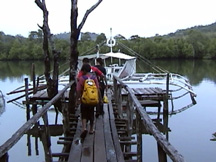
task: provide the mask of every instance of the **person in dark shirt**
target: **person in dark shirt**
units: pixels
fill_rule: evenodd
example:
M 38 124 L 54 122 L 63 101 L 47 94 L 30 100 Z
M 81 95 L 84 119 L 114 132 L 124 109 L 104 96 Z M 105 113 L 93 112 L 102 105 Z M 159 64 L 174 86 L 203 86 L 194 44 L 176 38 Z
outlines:
M 104 77 L 98 76 L 97 74 L 98 79 L 100 92 L 101 94 L 101 98 L 105 97 L 104 96 L 104 92 L 106 88 L 107 91 L 107 85 L 106 74 L 106 70 L 103 65 L 104 65 L 103 59 L 101 58 L 97 58 L 96 60 L 96 64 L 98 64 L 94 67 L 96 67 L 103 73 Z M 104 104 L 98 104 L 96 107 L 96 117 L 100 116 L 98 115 L 102 115 L 104 114 L 103 105 Z
M 96 67 L 92 66 L 91 67 L 91 71 L 95 73 L 97 76 L 104 77 L 104 76 L 103 72 Z M 86 56 L 85 59 L 84 57 L 82 61 L 83 63 L 84 64 L 90 64 L 89 61 L 89 60 Z M 83 72 L 80 70 L 78 73 L 77 78 L 78 78 L 83 75 Z

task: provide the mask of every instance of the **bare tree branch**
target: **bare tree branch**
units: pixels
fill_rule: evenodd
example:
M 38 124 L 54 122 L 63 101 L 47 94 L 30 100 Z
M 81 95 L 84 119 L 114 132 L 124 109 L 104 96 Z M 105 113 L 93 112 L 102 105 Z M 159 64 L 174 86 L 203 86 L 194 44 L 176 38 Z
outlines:
M 48 87 L 47 85 L 48 96 L 51 98 L 58 92 L 58 60 L 60 52 L 57 52 L 55 48 L 54 41 L 52 38 L 53 35 L 51 34 L 50 29 L 48 23 L 48 9 L 47 11 L 45 0 L 35 0 L 35 2 L 38 6 L 43 12 L 43 25 L 42 27 L 38 26 L 43 30 L 44 35 L 43 42 L 43 47 L 45 59 L 44 58 L 45 72 L 44 72 L 46 79 Z M 54 57 L 53 77 L 52 79 L 50 75 L 51 63 L 51 59 L 49 49 L 49 44 L 50 44 L 53 57 Z
M 50 33 L 50 29 L 48 23 L 48 11 L 46 7 L 45 0 L 42 0 L 42 3 L 41 0 L 35 0 L 35 2 L 38 6 L 43 12 L 44 16 L 44 20 L 43 27 L 38 26 L 40 27 L 40 28 L 46 31 L 47 35 L 51 45 L 52 51 L 55 51 L 54 40 L 53 42 L 51 31 Z
M 78 30 L 81 31 L 81 30 L 84 25 L 84 23 L 85 23 L 87 18 L 92 11 L 104 0 L 98 0 L 98 2 L 89 9 L 87 10 L 79 26 L 78 25 Z
M 42 11 L 43 9 L 43 5 L 40 0 L 35 0 L 35 2 Z

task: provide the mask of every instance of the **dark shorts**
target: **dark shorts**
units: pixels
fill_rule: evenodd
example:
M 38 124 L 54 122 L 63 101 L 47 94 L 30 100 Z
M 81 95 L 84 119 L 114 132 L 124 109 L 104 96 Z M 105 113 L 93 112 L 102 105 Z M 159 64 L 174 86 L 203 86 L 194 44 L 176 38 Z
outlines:
M 81 104 L 81 118 L 83 119 L 90 120 L 91 124 L 94 120 L 94 107 L 96 106 L 91 106 L 83 104 Z

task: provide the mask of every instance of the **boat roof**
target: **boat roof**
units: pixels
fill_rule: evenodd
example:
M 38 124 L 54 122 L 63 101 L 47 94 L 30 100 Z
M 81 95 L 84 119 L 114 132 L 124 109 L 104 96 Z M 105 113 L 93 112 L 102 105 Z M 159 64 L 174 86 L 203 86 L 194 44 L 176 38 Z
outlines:
M 127 60 L 131 59 L 135 59 L 137 57 L 132 56 L 119 52 L 115 53 L 111 52 L 110 53 L 102 54 L 105 56 L 118 58 L 123 59 L 127 59 Z
M 132 56 L 119 52 L 114 53 L 112 52 L 108 52 L 110 53 L 103 54 L 99 54 L 99 57 L 103 59 L 105 59 L 109 57 L 113 57 L 121 59 L 130 60 L 130 59 L 134 59 L 137 57 Z M 92 55 L 79 56 L 79 60 L 81 60 L 86 57 L 90 58 L 88 59 L 97 58 L 97 54 L 90 54 Z

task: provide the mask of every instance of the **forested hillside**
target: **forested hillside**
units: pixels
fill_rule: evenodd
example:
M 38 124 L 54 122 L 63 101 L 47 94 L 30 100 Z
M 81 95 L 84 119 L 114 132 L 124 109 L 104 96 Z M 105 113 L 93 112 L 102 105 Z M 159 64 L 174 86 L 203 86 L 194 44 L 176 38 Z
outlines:
M 115 36 L 116 39 L 125 45 L 148 59 L 190 59 L 202 59 L 206 58 L 211 59 L 216 59 L 216 23 L 204 26 L 196 26 L 191 28 L 178 30 L 174 33 L 170 33 L 167 35 L 157 35 L 153 37 L 145 38 L 135 35 L 131 36 L 130 39 L 125 39 L 125 37 L 120 35 Z M 28 38 L 26 38 L 20 35 L 13 36 L 9 35 L 5 35 L 3 31 L 0 34 L 0 60 L 28 60 L 43 59 L 43 55 L 42 44 L 43 34 L 41 30 L 30 32 Z M 106 38 L 104 33 L 99 34 L 87 32 L 81 34 L 79 42 L 79 51 L 80 55 L 92 53 L 96 52 L 96 46 L 107 39 Z M 70 33 L 62 33 L 60 34 L 54 35 L 55 46 L 57 50 L 61 51 L 60 59 L 68 59 L 69 57 Z M 100 53 L 107 52 L 109 49 L 105 46 L 100 46 Z M 118 46 L 117 46 L 112 50 L 120 50 L 127 53 L 128 52 Z

